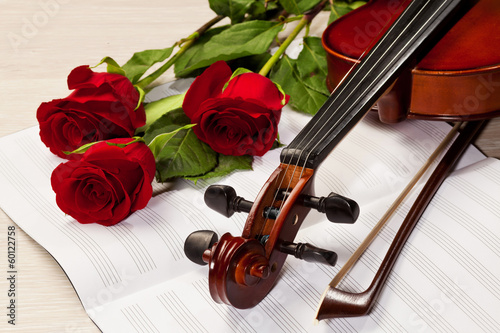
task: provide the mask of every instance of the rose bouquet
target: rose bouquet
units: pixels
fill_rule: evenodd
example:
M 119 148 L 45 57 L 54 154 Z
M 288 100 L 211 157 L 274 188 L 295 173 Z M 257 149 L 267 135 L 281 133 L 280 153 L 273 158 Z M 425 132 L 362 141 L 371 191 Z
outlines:
M 307 29 L 302 41 L 303 48 L 297 58 L 293 59 L 284 53 L 289 45 L 321 10 L 330 10 L 332 20 L 364 3 L 348 1 L 329 3 L 325 0 L 273 1 L 246 0 L 228 4 L 226 0 L 210 0 L 210 6 L 218 15 L 189 37 L 168 48 L 138 52 L 122 66 L 108 56 L 100 62 L 107 65 L 107 72 L 96 72 L 88 66 L 76 67 L 68 77 L 68 88 L 73 91 L 65 98 L 42 103 L 37 112 L 41 139 L 53 154 L 70 160 L 60 164 L 52 173 L 52 187 L 56 194 L 56 201 L 61 210 L 81 223 L 96 223 L 108 226 L 116 224 L 137 210 L 144 208 L 152 196 L 152 181 L 166 182 L 181 177 L 192 180 L 224 176 L 236 170 L 251 169 L 254 156 L 261 156 L 278 144 L 278 126 L 282 109 L 288 102 L 294 109 L 313 114 L 330 94 L 325 86 L 326 62 L 320 39 L 308 36 Z M 186 93 L 149 103 L 144 103 L 144 98 L 154 81 L 173 65 L 177 78 L 196 77 Z M 275 45 L 284 26 L 296 21 L 295 29 L 282 41 Z M 231 21 L 228 25 L 214 26 L 226 17 Z M 157 70 L 151 71 L 153 65 L 162 64 Z

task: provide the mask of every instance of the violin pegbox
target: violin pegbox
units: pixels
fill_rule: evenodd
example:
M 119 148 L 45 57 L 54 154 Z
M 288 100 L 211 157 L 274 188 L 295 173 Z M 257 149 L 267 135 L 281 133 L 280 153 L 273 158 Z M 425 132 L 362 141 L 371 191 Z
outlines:
M 199 264 L 209 264 L 209 285 L 211 296 L 216 302 L 229 304 L 238 308 L 246 308 L 253 307 L 263 299 L 273 286 L 286 259 L 289 254 L 303 260 L 335 266 L 337 257 L 335 252 L 321 249 L 309 244 L 294 243 L 294 239 L 304 219 L 311 208 L 327 214 L 329 220 L 336 219 L 341 223 L 354 223 L 359 213 L 359 207 L 353 200 L 334 194 L 319 198 L 309 195 L 312 191 L 314 170 L 285 164 L 281 164 L 270 177 L 261 190 L 254 203 L 238 196 L 232 187 L 221 185 L 212 185 L 205 192 L 206 205 L 228 218 L 236 212 L 245 212 L 249 214 L 241 236 L 235 237 L 226 232 L 219 241 L 214 232 L 205 230 L 193 232 L 186 240 L 184 250 L 188 258 Z

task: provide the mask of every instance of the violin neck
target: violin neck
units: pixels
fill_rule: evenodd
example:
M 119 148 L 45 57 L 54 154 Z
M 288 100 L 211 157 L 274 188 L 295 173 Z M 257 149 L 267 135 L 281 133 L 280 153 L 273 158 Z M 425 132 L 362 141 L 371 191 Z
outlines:
M 413 0 L 373 48 L 338 86 L 317 113 L 299 134 L 281 153 L 281 163 L 304 166 L 308 168 L 315 169 L 341 140 L 372 107 L 403 71 L 413 65 L 426 54 L 445 32 L 462 17 L 474 1 L 464 0 Z

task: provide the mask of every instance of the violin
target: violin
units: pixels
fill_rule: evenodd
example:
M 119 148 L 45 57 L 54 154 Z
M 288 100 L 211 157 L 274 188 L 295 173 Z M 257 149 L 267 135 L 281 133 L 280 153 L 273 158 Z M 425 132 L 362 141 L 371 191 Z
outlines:
M 500 44 L 500 24 L 498 20 L 500 12 L 500 2 L 493 0 L 481 0 L 444 35 L 416 65 L 406 68 L 390 88 L 377 102 L 377 108 L 380 120 L 385 123 L 394 123 L 407 119 L 455 121 L 488 119 L 499 116 L 500 94 L 494 92 L 500 84 L 500 55 L 497 51 Z M 368 54 L 378 40 L 392 25 L 402 12 L 413 1 L 409 0 L 379 0 L 369 2 L 355 11 L 350 12 L 328 26 L 323 35 L 322 41 L 327 54 L 328 73 L 327 86 L 331 92 L 335 88 L 353 67 L 360 63 L 364 54 Z
M 424 104 L 417 108 L 416 87 L 411 87 L 411 99 L 402 90 L 421 82 L 414 73 L 427 75 L 427 68 L 420 65 L 446 35 L 473 8 L 474 0 L 423 0 L 405 1 L 373 0 L 335 23 L 351 32 L 339 31 L 331 26 L 325 31 L 323 42 L 328 53 L 329 76 L 328 84 L 333 92 L 326 102 L 290 144 L 282 150 L 279 165 L 266 182 L 253 203 L 238 196 L 233 188 L 222 185 L 212 185 L 205 191 L 205 203 L 211 208 L 228 217 L 237 212 L 247 212 L 248 217 L 240 237 L 226 233 L 219 239 L 213 231 L 204 230 L 193 232 L 186 240 L 184 250 L 187 257 L 197 264 L 208 265 L 208 277 L 210 294 L 215 301 L 243 309 L 253 307 L 263 300 L 277 281 L 281 269 L 288 255 L 309 261 L 330 265 L 336 265 L 337 254 L 332 251 L 318 248 L 310 244 L 293 242 L 308 212 L 313 209 L 326 214 L 327 220 L 338 223 L 354 223 L 359 215 L 359 207 L 354 200 L 332 193 L 325 197 L 314 196 L 313 185 L 314 174 L 326 157 L 372 107 L 378 102 L 380 117 L 389 122 L 399 121 L 404 118 L 417 118 L 439 120 L 465 119 L 474 120 L 483 119 L 497 115 L 500 105 L 481 100 L 481 111 L 466 114 L 459 112 L 451 116 L 444 111 L 433 117 Z M 370 14 L 374 8 L 390 10 L 379 30 L 376 41 L 364 46 L 366 52 L 357 50 L 355 24 L 363 21 L 368 27 Z M 337 305 L 344 306 L 345 298 L 338 302 L 331 298 L 336 293 L 325 293 L 322 301 L 326 304 L 318 319 L 331 318 L 330 314 Z M 446 173 L 476 131 L 477 125 L 471 130 L 466 130 L 467 135 L 461 142 L 462 147 L 454 149 L 441 173 Z M 447 73 L 437 66 L 435 71 L 446 78 Z M 341 41 L 344 35 L 355 43 L 345 44 Z M 445 100 L 441 100 L 446 110 L 454 107 Z M 488 3 L 492 6 L 496 0 L 482 0 L 479 4 Z M 482 66 L 478 72 L 489 74 L 487 67 Z M 469 69 L 456 70 L 467 77 Z M 469 95 L 462 95 L 455 98 L 463 101 Z M 431 190 L 426 192 L 427 198 L 433 194 Z M 500 62 L 495 59 L 496 69 Z M 433 183 L 440 183 L 438 178 Z

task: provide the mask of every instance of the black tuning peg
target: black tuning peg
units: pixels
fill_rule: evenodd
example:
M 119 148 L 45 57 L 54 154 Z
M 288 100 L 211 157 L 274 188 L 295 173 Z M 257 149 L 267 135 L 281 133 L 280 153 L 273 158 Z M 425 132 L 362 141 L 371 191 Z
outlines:
M 302 196 L 302 204 L 307 207 L 315 209 L 322 213 L 325 213 L 329 221 L 339 223 L 354 223 L 357 219 L 359 215 L 359 205 L 353 200 L 335 193 L 331 193 L 326 197 Z M 254 203 L 238 196 L 232 187 L 224 185 L 210 185 L 205 192 L 204 199 L 208 207 L 229 218 L 236 212 L 244 212 L 249 213 Z M 279 213 L 279 209 L 272 207 L 267 207 L 264 212 L 265 218 L 276 219 Z M 282 195 L 284 199 L 287 194 L 284 190 Z
M 224 185 L 212 185 L 207 188 L 204 195 L 204 199 L 207 206 L 221 214 L 229 218 L 231 216 L 236 212 L 244 212 L 249 213 L 254 202 L 247 201 L 241 197 L 237 196 L 235 191 L 232 187 Z
M 218 240 L 218 236 L 215 232 L 208 230 L 200 230 L 192 233 L 187 237 L 184 246 L 184 252 L 187 257 L 193 262 L 200 265 L 205 265 L 208 263 L 203 260 L 203 255 L 206 250 L 211 248 Z
M 339 223 L 354 223 L 357 219 L 359 215 L 359 205 L 353 200 L 332 192 L 326 197 L 303 196 L 303 205 L 317 210 L 322 213 L 325 213 L 329 221 Z
M 335 266 L 337 259 L 337 255 L 335 252 L 326 250 L 319 248 L 307 243 L 299 243 L 283 242 L 280 247 L 280 251 L 287 254 L 294 255 L 297 259 L 302 259 L 309 262 L 313 262 Z

